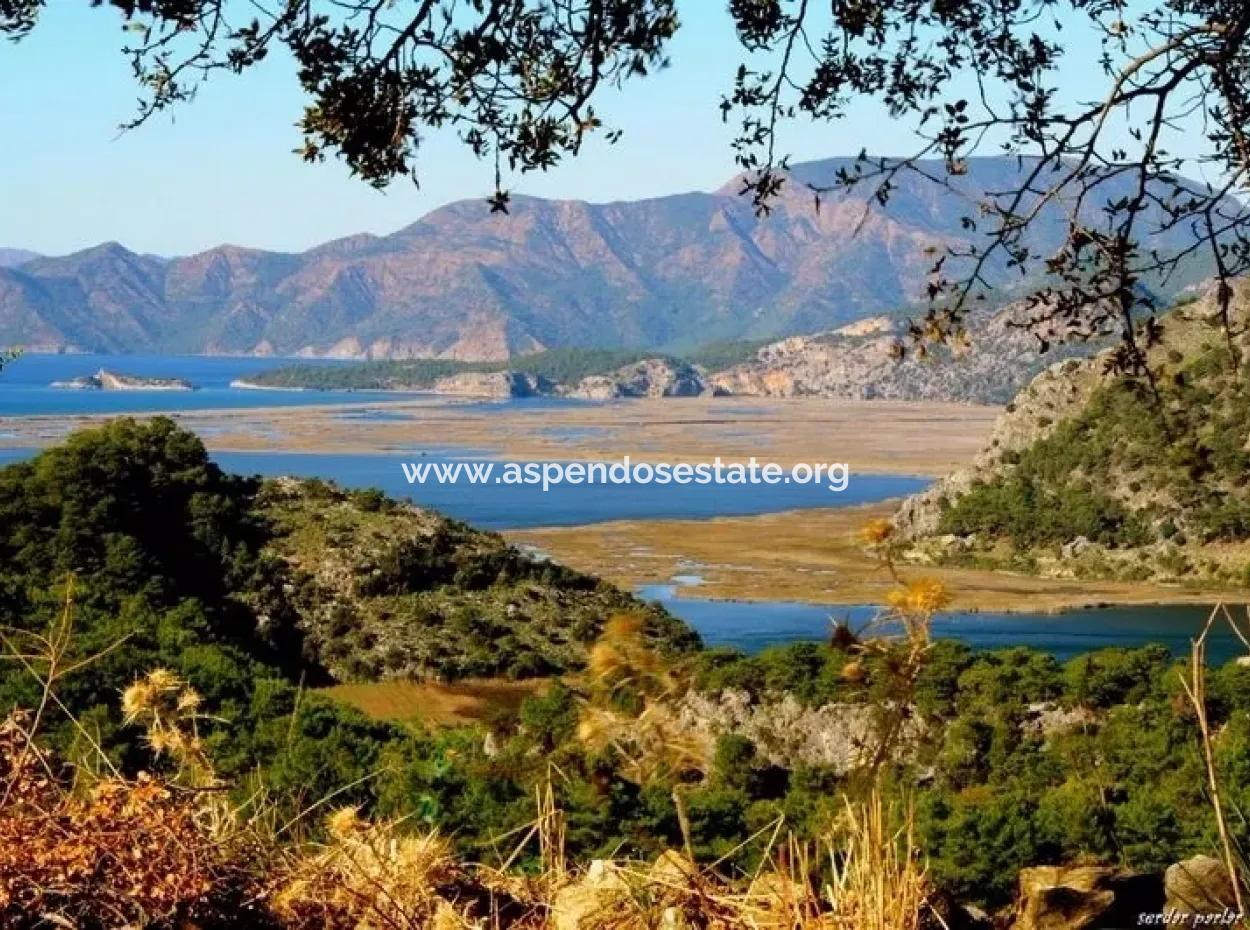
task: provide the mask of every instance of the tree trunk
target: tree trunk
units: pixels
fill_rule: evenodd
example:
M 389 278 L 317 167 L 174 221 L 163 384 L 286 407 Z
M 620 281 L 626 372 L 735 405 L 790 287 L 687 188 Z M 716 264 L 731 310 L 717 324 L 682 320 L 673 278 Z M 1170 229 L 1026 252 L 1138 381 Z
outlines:
M 673 787 L 671 795 L 675 808 L 682 839 L 684 854 L 692 865 L 695 863 L 688 809 L 682 785 L 678 784 Z

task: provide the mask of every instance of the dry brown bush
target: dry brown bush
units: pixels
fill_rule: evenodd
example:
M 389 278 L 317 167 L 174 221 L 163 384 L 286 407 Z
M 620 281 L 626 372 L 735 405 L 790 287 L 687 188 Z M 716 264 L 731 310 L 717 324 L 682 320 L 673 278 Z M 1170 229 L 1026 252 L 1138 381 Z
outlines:
M 0 724 L 0 784 L 4 790 L 0 811 L 0 926 L 7 928 L 42 926 L 100 927 L 141 926 L 207 917 L 242 879 L 230 843 L 205 828 L 203 796 L 146 774 L 132 780 L 110 777 L 72 791 L 55 772 L 52 760 L 29 739 L 27 715 L 15 714 Z

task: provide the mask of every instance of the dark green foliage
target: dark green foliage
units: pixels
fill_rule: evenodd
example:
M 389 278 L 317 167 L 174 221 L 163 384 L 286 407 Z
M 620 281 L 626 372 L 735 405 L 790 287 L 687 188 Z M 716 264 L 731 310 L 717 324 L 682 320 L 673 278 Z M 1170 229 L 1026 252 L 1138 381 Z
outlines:
M 289 613 L 276 610 L 263 625 L 236 595 L 281 587 L 284 568 L 260 556 L 267 530 L 250 509 L 257 483 L 225 475 L 210 462 L 200 441 L 161 417 L 146 424 L 120 419 L 101 429 L 79 433 L 33 460 L 0 471 L 0 622 L 10 630 L 42 633 L 62 611 L 66 587 L 73 577 L 73 660 L 101 654 L 62 685 L 61 698 L 75 713 L 92 714 L 100 725 L 115 730 L 118 691 L 143 672 L 162 665 L 176 670 L 217 704 L 246 703 L 251 680 L 264 669 L 286 677 L 296 674 L 301 664 L 301 638 Z M 38 683 L 20 664 L 0 665 L 0 705 L 31 705 Z M 115 744 L 118 759 L 133 758 L 134 743 L 120 738 Z M 8 635 L 10 649 L 32 646 L 19 631 Z M 62 720 L 59 732 L 68 740 L 71 731 Z
M 956 687 L 961 708 L 996 707 L 1002 710 L 1012 707 L 1053 700 L 1059 697 L 1063 689 L 1063 669 L 1052 655 L 1022 647 L 1017 647 L 980 654 L 969 660 L 965 669 L 959 676 Z
M 400 362 L 384 361 L 329 365 L 294 365 L 268 370 L 250 378 L 251 383 L 278 388 L 311 388 L 327 390 L 365 390 L 422 389 L 430 387 L 438 379 L 466 371 L 502 370 L 490 363 L 477 364 L 441 359 L 420 359 Z
M 736 734 L 724 734 L 717 741 L 713 766 L 713 776 L 715 780 L 727 786 L 741 788 L 746 786 L 749 780 L 751 771 L 757 763 L 757 752 L 754 744 L 746 737 Z
M 1159 699 L 1166 695 L 1167 677 L 1174 660 L 1164 646 L 1147 646 L 1135 649 L 1106 649 L 1072 660 L 1065 670 L 1067 697 L 1074 702 L 1097 708 L 1109 708 L 1119 704 L 1135 705 L 1149 698 Z
M 1065 542 L 1080 537 L 1111 545 L 1135 545 L 1145 541 L 1144 528 L 1124 507 L 1108 496 L 1084 484 L 1067 484 L 1052 488 L 1026 471 L 1022 460 L 1021 469 L 1000 481 L 976 484 L 943 514 L 940 531 L 959 535 L 974 534 L 1009 539 L 1017 547 L 1025 549 L 1044 544 Z
M 1023 648 L 976 653 L 955 642 L 935 642 L 914 688 L 915 702 L 930 735 L 912 766 L 898 766 L 896 787 L 917 799 L 920 834 L 932 873 L 942 886 L 962 897 L 994 905 L 1010 900 L 1020 866 L 1087 859 L 1154 870 L 1210 847 L 1212 826 L 1194 728 L 1180 701 L 1176 662 L 1163 647 L 1100 650 L 1060 665 L 1051 655 Z M 880 703 L 888 658 L 863 660 L 863 677 L 850 683 L 837 674 L 849 657 L 829 647 L 805 645 L 771 650 L 751 658 L 722 651 L 700 655 L 696 678 L 702 687 L 744 689 L 759 703 L 788 691 L 808 705 L 837 701 Z M 757 748 L 739 736 L 727 735 L 718 742 L 711 784 L 750 798 L 748 818 L 785 810 L 791 824 L 808 822 L 818 831 L 829 821 L 829 795 L 855 789 L 854 782 L 795 767 L 780 778 L 766 773 Z M 1233 663 L 1212 671 L 1210 708 L 1215 719 L 1229 721 L 1219 761 L 1231 785 L 1250 784 L 1250 670 Z M 1056 717 L 1048 724 L 1039 709 Z M 917 771 L 927 775 L 917 788 Z
M 965 899 L 999 903 L 1009 899 L 1015 888 L 1017 873 L 1023 866 L 1055 860 L 1057 850 L 1043 848 L 1036 824 L 1037 803 L 1035 798 L 1002 791 L 985 789 L 956 794 L 933 792 L 922 797 L 918 811 L 924 843 L 935 853 L 931 868 L 935 879 L 954 894 Z
M 949 717 L 955 713 L 959 692 L 960 675 L 974 662 L 974 653 L 965 645 L 952 640 L 942 640 L 934 643 L 918 676 L 914 689 L 914 697 L 919 710 L 927 716 Z
M 688 363 L 713 372 L 723 370 L 748 361 L 753 358 L 760 348 L 767 344 L 769 340 L 755 340 L 753 341 L 735 341 L 711 343 L 684 353 L 681 358 Z
M 200 440 L 161 417 L 146 426 L 122 419 L 103 429 L 78 433 L 31 461 L 0 470 L 0 560 L 4 564 L 3 607 L 21 614 L 29 605 L 18 579 L 28 576 L 62 578 L 73 572 L 82 578 L 77 597 L 81 604 L 117 607 L 120 595 L 141 595 L 153 604 L 165 605 L 190 597 L 218 601 L 231 586 L 244 584 L 263 539 L 263 530 L 247 509 L 256 483 L 224 475 L 209 461 Z
M 749 658 L 734 650 L 709 650 L 698 655 L 695 666 L 695 679 L 699 689 L 716 692 L 728 689 L 746 691 L 754 695 L 770 693 L 791 693 L 804 704 L 813 706 L 846 698 L 854 690 L 840 679 L 841 668 L 849 659 L 847 653 L 815 643 L 798 643 L 790 645 L 770 647 Z
M 545 751 L 549 752 L 571 740 L 575 732 L 580 710 L 573 692 L 562 682 L 555 682 L 543 695 L 527 700 L 521 708 L 519 719 L 528 736 Z

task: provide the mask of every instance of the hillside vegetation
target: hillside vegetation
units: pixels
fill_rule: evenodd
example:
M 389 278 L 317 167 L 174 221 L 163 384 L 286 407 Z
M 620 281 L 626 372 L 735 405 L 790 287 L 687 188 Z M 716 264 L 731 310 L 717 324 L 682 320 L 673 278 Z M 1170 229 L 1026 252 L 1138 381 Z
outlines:
M 522 554 L 494 535 L 367 491 L 346 492 L 317 481 L 269 481 L 226 475 L 210 462 L 200 440 L 163 417 L 144 423 L 124 419 L 75 435 L 62 445 L 0 471 L 0 621 L 23 642 L 54 625 L 67 595 L 74 603 L 73 655 L 104 654 L 79 674 L 65 700 L 109 731 L 117 726 L 108 709 L 119 683 L 139 669 L 167 665 L 209 696 L 254 703 L 274 681 L 318 683 L 392 677 L 454 679 L 474 675 L 526 677 L 579 669 L 608 614 L 629 609 L 646 618 L 648 637 L 663 651 L 689 650 L 698 638 L 680 622 L 599 580 Z M 35 684 L 19 667 L 0 666 L 0 702 L 31 707 Z
M 445 359 L 417 359 L 398 361 L 373 361 L 342 365 L 293 365 L 281 367 L 250 377 L 249 381 L 261 386 L 339 390 L 424 390 L 432 388 L 440 380 L 458 374 L 515 371 L 569 390 L 588 377 L 609 375 L 621 369 L 649 359 L 659 358 L 675 364 L 715 369 L 735 364 L 750 357 L 760 344 L 756 342 L 717 343 L 680 355 L 658 355 L 654 351 L 577 348 L 552 349 L 500 361 L 470 362 Z
M 320 482 L 283 479 L 261 485 L 251 506 L 270 534 L 260 557 L 274 559 L 287 569 L 294 589 L 285 606 L 294 612 L 308 652 L 338 681 L 388 679 L 456 679 L 475 676 L 535 677 L 576 670 L 586 662 L 586 645 L 595 639 L 606 616 L 628 609 L 646 614 L 649 632 L 668 649 L 689 649 L 698 639 L 683 623 L 598 579 L 519 552 L 496 534 L 479 531 L 430 511 L 392 501 L 378 492 L 345 492 Z
M 1203 299 L 1175 308 L 1164 320 L 1163 341 L 1150 351 L 1155 383 L 1107 374 L 1104 357 L 1062 363 L 1042 374 L 1010 404 L 975 466 L 948 478 L 904 506 L 899 521 L 930 555 L 935 534 L 951 558 L 985 560 L 1050 571 L 1119 575 L 1132 578 L 1204 577 L 1214 582 L 1250 584 L 1250 553 L 1241 546 L 1250 539 L 1250 446 L 1250 383 L 1247 379 L 1244 321 L 1250 317 L 1244 287 L 1236 304 L 1238 335 L 1231 347 L 1210 323 L 1211 303 Z
M 802 926 L 919 930 L 927 926 L 983 926 L 951 900 L 1009 910 L 1021 867 L 1098 862 L 1105 878 L 1134 874 L 1162 901 L 1161 869 L 1181 858 L 1219 849 L 1197 714 L 1230 809 L 1250 809 L 1250 668 L 1234 662 L 1210 671 L 1197 704 L 1187 699 L 1181 666 L 1161 647 L 1103 650 L 1066 663 L 1027 648 L 982 652 L 928 638 L 928 621 L 950 598 L 933 580 L 902 581 L 879 618 L 907 634 L 835 629 L 827 642 L 799 644 L 748 657 L 731 650 L 698 650 L 696 637 L 671 618 L 587 577 L 524 559 L 493 536 L 372 494 L 295 481 L 264 482 L 221 474 L 194 436 L 162 420 L 111 422 L 0 473 L 0 926 L 29 930 L 52 923 L 90 930 L 213 928 L 516 928 Z M 541 658 L 552 679 L 518 702 L 518 687 L 481 723 L 438 728 L 370 719 L 333 695 L 391 717 L 399 687 L 372 703 L 362 688 L 385 677 L 531 671 Z M 872 525 L 864 541 L 890 550 L 889 526 Z M 1245 822 L 1228 826 L 1236 843 L 1250 843 Z M 356 688 L 308 688 L 351 676 Z

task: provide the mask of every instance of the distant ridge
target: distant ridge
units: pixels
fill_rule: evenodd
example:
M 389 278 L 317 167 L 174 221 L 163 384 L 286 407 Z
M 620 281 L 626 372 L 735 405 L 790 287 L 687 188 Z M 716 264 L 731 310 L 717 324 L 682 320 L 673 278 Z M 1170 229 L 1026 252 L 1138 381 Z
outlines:
M 0 268 L 14 267 L 41 256 L 38 253 L 22 249 L 0 247 Z
M 0 267 L 0 345 L 22 344 L 101 351 L 323 356 L 393 359 L 424 357 L 495 360 L 554 347 L 682 349 L 719 340 L 768 339 L 831 329 L 908 305 L 921 297 L 934 249 L 967 241 L 961 222 L 978 195 L 1010 187 L 1020 169 L 1014 158 L 971 159 L 958 196 L 916 176 L 904 176 L 884 209 L 864 194 L 826 196 L 818 212 L 805 183 L 829 184 L 852 159 L 831 159 L 800 164 L 768 217 L 757 217 L 734 179 L 714 192 L 680 194 L 639 201 L 597 204 L 516 197 L 509 215 L 492 214 L 482 200 L 452 202 L 389 236 L 351 235 L 294 255 L 227 245 L 185 257 L 158 259 L 108 242 L 62 258 L 32 257 L 16 267 Z M 1030 243 L 1038 253 L 1054 249 L 1066 229 L 1061 203 L 1040 215 Z M 1178 228 L 1156 237 L 1155 246 L 1164 250 L 1187 243 L 1190 232 Z M 1000 267 L 988 269 L 993 281 L 1006 287 L 1019 279 Z M 1179 290 L 1204 275 L 1202 268 L 1169 284 Z

